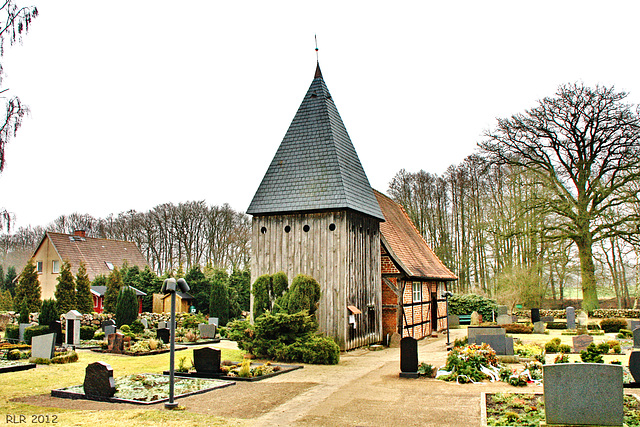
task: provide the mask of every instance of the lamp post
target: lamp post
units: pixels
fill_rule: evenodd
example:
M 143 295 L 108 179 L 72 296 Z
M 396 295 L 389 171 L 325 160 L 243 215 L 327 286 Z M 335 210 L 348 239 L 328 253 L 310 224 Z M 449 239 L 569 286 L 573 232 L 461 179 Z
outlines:
M 185 280 L 181 278 L 177 281 L 173 278 L 169 278 L 164 281 L 162 287 L 161 292 L 165 294 L 170 293 L 171 295 L 171 306 L 170 329 L 170 373 L 169 396 L 169 402 L 165 403 L 165 409 L 174 409 L 179 405 L 174 400 L 174 379 L 175 357 L 175 348 L 176 302 L 176 291 L 179 290 L 184 293 L 188 292 L 190 288 Z
M 453 295 L 453 293 L 449 291 L 444 291 L 441 295 L 445 298 L 446 304 L 447 325 L 447 341 L 446 345 L 448 350 L 450 349 L 450 345 L 451 345 L 450 341 L 449 322 L 448 300 L 449 297 Z

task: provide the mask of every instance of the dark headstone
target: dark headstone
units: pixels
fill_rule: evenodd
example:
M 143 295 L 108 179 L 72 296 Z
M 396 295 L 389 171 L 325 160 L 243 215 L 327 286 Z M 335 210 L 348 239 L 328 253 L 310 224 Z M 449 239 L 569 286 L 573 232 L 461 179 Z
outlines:
M 540 309 L 538 308 L 532 308 L 531 311 L 531 322 L 535 324 L 535 323 L 540 321 Z
M 49 328 L 50 332 L 56 334 L 56 346 L 60 346 L 62 345 L 64 340 L 64 336 L 62 333 L 62 325 L 61 321 L 57 320 L 55 321 L 54 321 L 49 324 Z
M 636 383 L 640 383 L 640 351 L 635 350 L 630 353 L 629 360 L 629 370 L 633 377 Z
M 583 334 L 582 335 L 574 336 L 573 339 L 573 351 L 578 353 L 583 350 L 586 350 L 589 344 L 593 343 L 593 337 L 589 335 Z
M 549 364 L 543 366 L 546 422 L 549 425 L 580 425 L 623 426 L 623 377 L 622 366 L 617 365 L 590 363 L 567 363 L 565 364 Z
M 113 397 L 116 392 L 115 381 L 113 377 L 113 369 L 109 364 L 102 362 L 95 362 L 87 366 L 83 386 L 85 395 L 105 397 Z
M 71 320 L 67 320 L 66 325 L 66 344 L 70 345 L 74 345 L 75 329 L 75 324 L 77 323 Z
M 567 329 L 575 329 L 575 309 L 572 307 L 567 307 L 566 309 L 566 313 Z
M 400 355 L 401 361 L 400 365 L 401 371 L 401 376 L 416 377 L 418 376 L 417 372 L 418 368 L 418 355 L 417 340 L 412 337 L 403 337 L 400 343 Z
M 118 354 L 121 354 L 124 350 L 124 335 L 116 332 L 108 336 L 108 351 Z
M 157 331 L 157 339 L 161 339 L 163 343 L 168 344 L 170 341 L 170 329 L 166 328 L 158 328 Z
M 108 320 L 102 322 L 101 327 L 103 331 L 106 335 L 106 327 L 109 326 L 116 326 L 116 322 L 112 319 L 108 319 Z
M 633 330 L 633 347 L 635 348 L 639 348 L 640 346 L 640 328 L 636 328 L 634 329 Z
M 635 329 L 640 327 L 640 320 L 634 319 L 628 319 L 627 321 L 628 325 L 628 329 L 632 331 Z
M 36 336 L 32 337 L 31 357 L 36 358 L 48 359 L 52 359 L 54 355 L 56 335 L 52 333 L 44 335 Z
M 209 347 L 203 347 L 205 348 L 193 349 L 193 358 L 195 370 L 199 373 L 220 373 L 221 350 Z

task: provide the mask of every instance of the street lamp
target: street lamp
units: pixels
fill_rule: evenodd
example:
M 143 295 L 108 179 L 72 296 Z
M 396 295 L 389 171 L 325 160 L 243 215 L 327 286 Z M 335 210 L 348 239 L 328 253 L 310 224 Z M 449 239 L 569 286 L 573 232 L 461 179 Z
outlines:
M 180 291 L 184 293 L 188 292 L 190 289 L 185 279 L 181 278 L 177 280 L 173 278 L 169 278 L 164 280 L 161 290 L 163 294 L 171 293 L 171 307 L 170 330 L 170 373 L 169 396 L 169 402 L 165 403 L 165 409 L 174 409 L 179 405 L 174 402 L 174 379 L 175 357 L 175 348 L 176 302 L 176 291 Z
M 448 298 L 453 295 L 453 293 L 449 291 L 445 291 L 442 293 L 442 297 L 444 297 L 446 302 L 446 306 L 447 326 L 447 341 L 446 346 L 447 344 L 447 350 L 449 350 L 451 345 L 450 341 L 449 330 L 449 319 L 448 302 Z

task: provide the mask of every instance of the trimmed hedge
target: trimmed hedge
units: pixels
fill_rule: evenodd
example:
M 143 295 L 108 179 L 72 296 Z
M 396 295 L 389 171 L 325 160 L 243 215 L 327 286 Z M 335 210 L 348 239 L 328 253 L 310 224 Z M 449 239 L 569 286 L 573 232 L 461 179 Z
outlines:
M 83 340 L 90 340 L 94 338 L 94 335 L 97 329 L 93 327 L 89 326 L 81 326 L 80 331 L 80 339 Z
M 475 311 L 482 315 L 484 321 L 488 321 L 492 319 L 492 315 L 494 311 L 497 313 L 497 304 L 494 300 L 475 294 L 469 294 L 461 295 L 455 294 L 449 298 L 449 313 L 459 315 L 468 315 Z
M 564 322 L 547 322 L 546 324 L 546 328 L 549 329 L 554 329 L 558 330 L 563 329 L 567 329 L 567 324 Z
M 37 336 L 49 334 L 50 330 L 48 325 L 39 325 L 35 326 L 31 326 L 26 328 L 24 334 L 24 339 L 25 343 L 31 345 L 32 337 Z
M 18 340 L 19 338 L 19 326 L 17 325 L 7 325 L 5 331 L 5 338 L 7 339 Z
M 505 329 L 506 333 L 532 334 L 533 330 L 533 326 L 528 324 L 516 323 L 512 323 L 510 324 L 504 324 L 500 326 L 504 329 Z
M 625 319 L 619 318 L 609 318 L 607 319 L 603 319 L 600 323 L 601 328 L 607 333 L 615 333 L 620 331 L 620 329 L 627 329 L 627 323 Z

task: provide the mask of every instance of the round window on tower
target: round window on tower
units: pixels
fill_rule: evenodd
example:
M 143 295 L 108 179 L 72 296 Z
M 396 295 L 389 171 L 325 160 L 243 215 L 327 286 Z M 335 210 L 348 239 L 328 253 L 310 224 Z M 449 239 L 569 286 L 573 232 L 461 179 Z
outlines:
M 310 229 L 309 225 L 304 225 L 303 230 L 304 232 L 308 232 Z
M 262 234 L 266 234 L 267 230 L 267 229 L 266 227 L 262 227 L 261 230 L 260 230 Z
M 336 225 L 333 223 L 332 222 L 329 226 L 329 230 L 332 231 L 334 231 L 336 229 Z

